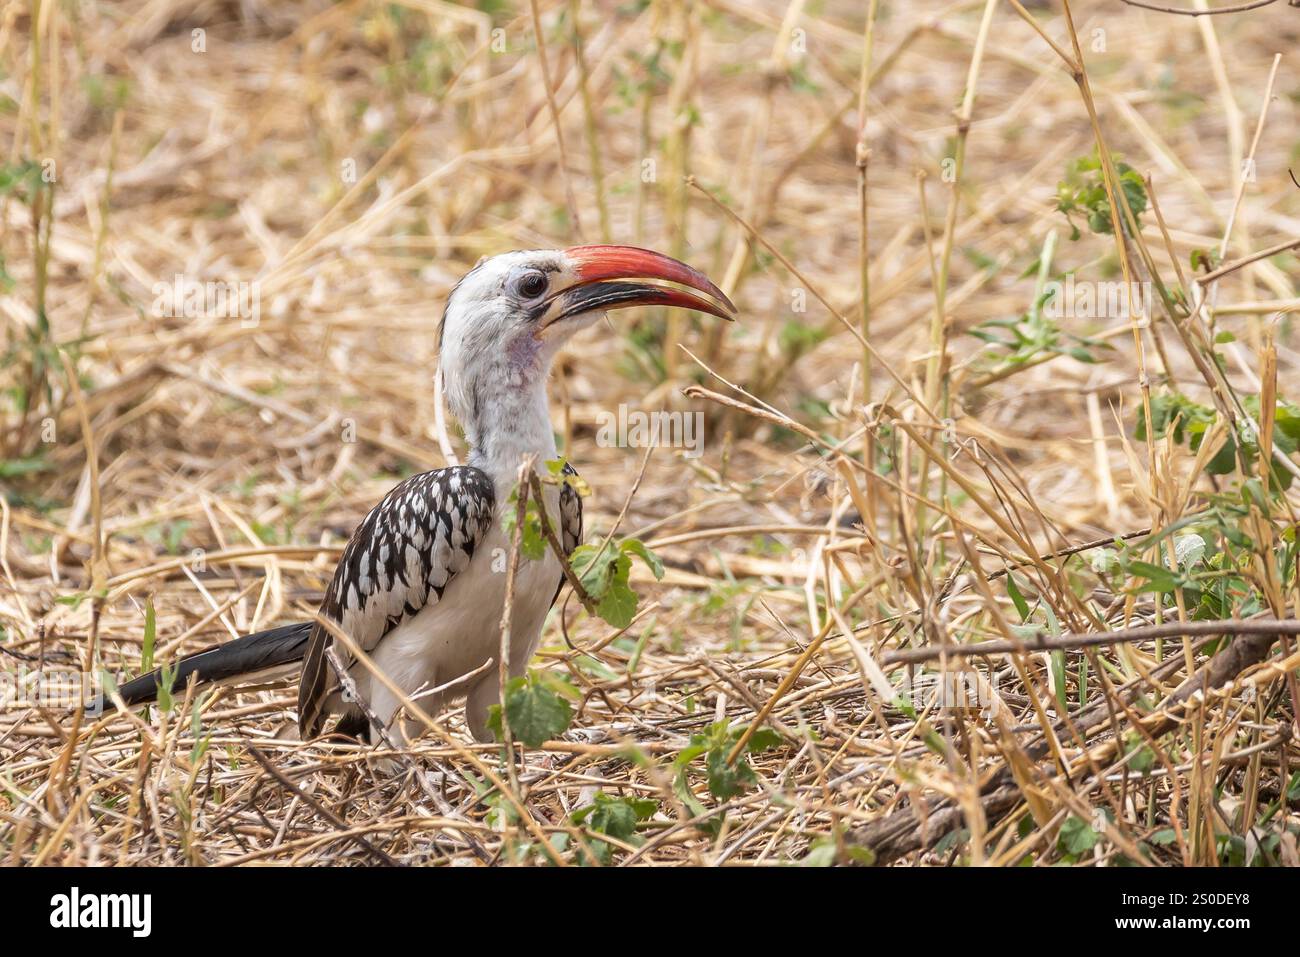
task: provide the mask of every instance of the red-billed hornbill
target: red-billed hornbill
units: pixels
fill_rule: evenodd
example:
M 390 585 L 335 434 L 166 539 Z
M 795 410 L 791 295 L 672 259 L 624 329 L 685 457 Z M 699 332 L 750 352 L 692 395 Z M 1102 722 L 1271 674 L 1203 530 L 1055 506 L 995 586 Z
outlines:
M 432 714 L 450 697 L 466 696 L 466 723 L 476 739 L 489 741 L 488 710 L 499 698 L 499 669 L 482 667 L 499 654 L 506 581 L 499 559 L 511 546 L 500 520 L 526 456 L 540 469 L 557 455 L 545 383 L 560 346 L 608 310 L 643 305 L 679 306 L 730 319 L 736 309 L 722 291 L 700 272 L 667 256 L 635 247 L 596 245 L 565 249 L 510 252 L 481 261 L 449 294 L 440 328 L 439 362 L 448 406 L 462 426 L 470 450 L 467 465 L 442 468 L 411 477 L 393 488 L 359 525 L 346 546 L 320 607 L 400 690 Z M 345 693 L 325 651 L 336 642 L 327 629 L 312 621 L 272 628 L 181 659 L 175 670 L 174 688 L 198 683 L 263 680 L 284 675 L 301 660 L 298 722 L 303 738 L 318 735 L 328 714 L 342 714 L 336 731 L 367 738 L 370 719 Z M 511 624 L 510 676 L 522 674 L 538 643 L 547 613 L 564 582 L 559 559 L 548 550 L 544 559 L 519 563 Z M 568 554 L 579 544 L 582 532 L 582 501 L 570 485 L 545 485 L 546 508 Z M 361 663 L 353 661 L 341 644 L 335 651 L 375 717 L 391 726 L 401 701 Z M 153 700 L 162 677 L 156 670 L 119 687 L 127 705 Z M 678 288 L 638 280 L 671 282 L 707 294 L 708 299 Z M 420 694 L 451 683 L 454 687 L 437 695 Z M 402 730 L 410 737 L 419 729 L 409 720 Z M 466 686 L 455 679 L 479 672 Z

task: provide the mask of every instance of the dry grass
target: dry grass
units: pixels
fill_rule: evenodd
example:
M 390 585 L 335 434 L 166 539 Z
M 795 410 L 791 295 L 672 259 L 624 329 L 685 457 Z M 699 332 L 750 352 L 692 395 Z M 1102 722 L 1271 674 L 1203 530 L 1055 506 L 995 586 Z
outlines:
M 292 688 L 226 691 L 159 712 L 82 720 L 67 709 L 13 706 L 0 713 L 0 856 L 13 863 L 331 863 L 579 860 L 592 836 L 569 818 L 598 791 L 660 802 L 614 861 L 663 864 L 852 860 L 1014 863 L 1297 863 L 1295 669 L 1297 491 L 1265 498 L 1234 520 L 1254 544 L 1235 546 L 1202 519 L 1208 556 L 1228 548 L 1243 585 L 1213 617 L 1291 620 L 1226 644 L 1176 624 L 1202 614 L 1180 589 L 1142 594 L 1140 573 L 1093 570 L 1087 557 L 1037 557 L 1128 535 L 1140 560 L 1170 564 L 1170 542 L 1142 538 L 1197 514 L 1244 477 L 1201 473 L 1225 432 L 1213 429 L 1201 461 L 1172 439 L 1135 438 L 1137 412 L 1167 391 L 1229 408 L 1253 393 L 1300 399 L 1296 254 L 1282 251 L 1204 284 L 1207 306 L 1190 320 L 1064 319 L 1064 330 L 1112 344 L 1095 365 L 1057 354 L 1001 372 L 967 329 L 1029 310 L 1040 249 L 1056 233 L 1054 266 L 1088 280 L 1149 276 L 1187 288 L 1190 251 L 1220 249 L 1228 263 L 1300 235 L 1300 192 L 1286 175 L 1300 137 L 1296 14 L 1284 5 L 1198 21 L 1105 3 L 1074 11 L 1089 83 L 1070 77 L 1071 35 L 1059 4 L 995 4 L 982 35 L 983 2 L 884 4 L 871 37 L 865 127 L 859 130 L 865 3 L 578 3 L 586 62 L 574 57 L 570 3 L 540 2 L 554 102 L 549 104 L 527 2 L 486 13 L 438 2 L 16 2 L 0 13 L 0 165 L 53 160 L 56 184 L 0 196 L 1 312 L 6 338 L 0 668 L 78 667 L 97 639 L 104 668 L 134 674 L 141 660 L 146 601 L 157 610 L 158 660 L 311 612 L 350 528 L 402 473 L 443 465 L 450 447 L 432 389 L 436 320 L 449 285 L 485 252 L 607 239 L 663 248 L 724 279 L 743 316 L 726 329 L 685 315 L 644 315 L 590 331 L 567 352 L 552 392 L 569 456 L 596 492 L 587 504 L 589 540 L 609 529 L 637 475 L 641 452 L 596 445 L 598 414 L 618 407 L 696 409 L 708 415 L 704 456 L 656 450 L 619 531 L 645 539 L 670 566 L 661 584 L 639 572 L 640 617 L 621 637 L 569 600 L 547 630 L 537 667 L 569 676 L 582 701 L 564 739 L 520 753 L 509 777 L 497 748 L 470 746 L 455 710 L 393 768 L 357 746 L 290 740 Z M 1089 97 L 1107 146 L 1151 179 L 1168 238 L 1149 209 L 1127 249 L 1088 231 L 1075 243 L 1054 201 L 1068 162 L 1095 149 Z M 761 710 L 781 743 L 750 756 L 758 781 L 725 801 L 709 794 L 699 757 L 675 790 L 673 760 L 716 719 L 749 728 Z M 906 648 L 977 670 L 986 710 L 901 708 L 876 690 L 907 675 Z M 157 316 L 153 285 L 174 277 L 259 282 L 261 321 Z M 1052 647 L 958 658 L 949 643 L 1026 640 L 1032 633 L 1068 636 Z M 868 208 L 870 312 L 861 310 L 860 190 Z M 1223 377 L 1205 360 L 1209 330 L 1234 333 Z M 1187 669 L 1218 690 L 1198 701 Z M 1163 621 L 1161 638 L 1123 630 Z M 1255 170 L 1233 209 L 1244 162 Z

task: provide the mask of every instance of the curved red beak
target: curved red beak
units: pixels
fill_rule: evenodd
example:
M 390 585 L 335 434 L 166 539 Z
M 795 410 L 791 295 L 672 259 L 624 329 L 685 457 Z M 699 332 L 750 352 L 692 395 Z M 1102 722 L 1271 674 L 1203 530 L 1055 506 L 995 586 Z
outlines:
M 734 318 L 735 306 L 720 288 L 699 271 L 677 260 L 654 251 L 632 246 L 606 245 L 588 245 L 568 248 L 563 252 L 573 263 L 578 279 L 555 296 L 555 308 L 546 325 L 574 315 L 600 310 L 650 305 L 674 306 L 704 312 L 730 321 Z M 674 287 L 629 280 L 654 280 L 674 283 L 707 294 L 708 299 Z

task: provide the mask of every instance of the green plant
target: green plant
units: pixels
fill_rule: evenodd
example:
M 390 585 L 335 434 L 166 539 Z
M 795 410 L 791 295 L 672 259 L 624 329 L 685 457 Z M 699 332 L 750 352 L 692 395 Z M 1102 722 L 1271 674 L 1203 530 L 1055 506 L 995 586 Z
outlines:
M 775 731 L 762 727 L 752 735 L 743 752 L 733 762 L 727 759 L 745 731 L 744 725 L 732 727 L 727 720 L 722 720 L 711 724 L 702 732 L 691 736 L 689 745 L 678 754 L 673 763 L 675 791 L 686 807 L 697 817 L 706 815 L 707 809 L 690 788 L 687 773 L 697 759 L 703 756 L 707 787 L 713 797 L 725 801 L 756 785 L 759 778 L 745 755 L 767 750 L 778 745 L 782 739 Z M 720 825 L 720 818 L 707 819 L 701 826 L 714 830 Z
M 1214 409 L 1197 403 L 1180 393 L 1167 392 L 1151 397 L 1151 435 L 1159 440 L 1171 434 L 1177 444 L 1186 444 L 1193 453 L 1198 452 L 1207 435 L 1222 419 Z M 1246 425 L 1235 432 L 1229 427 L 1223 446 L 1206 462 L 1205 471 L 1211 475 L 1228 475 L 1240 466 L 1249 477 L 1254 477 L 1259 453 L 1259 438 L 1252 426 Z M 1279 398 L 1275 404 L 1272 442 L 1275 448 L 1288 455 L 1294 454 L 1300 446 L 1300 406 Z M 1294 476 L 1289 470 L 1275 461 L 1271 465 L 1271 493 L 1288 490 Z M 1260 419 L 1260 399 L 1256 394 L 1242 399 L 1242 406 L 1254 422 Z M 1139 407 L 1134 435 L 1143 442 L 1149 437 L 1145 411 Z
M 583 545 L 575 549 L 570 559 L 574 571 L 586 592 L 595 604 L 596 614 L 614 628 L 624 628 L 631 624 L 640 598 L 628 583 L 633 557 L 638 557 L 645 563 L 657 580 L 662 579 L 664 571 L 662 561 L 639 539 L 629 538 L 618 542 L 604 541 L 597 545 Z
M 32 160 L 23 160 L 13 164 L 0 166 L 0 199 L 11 196 L 29 208 L 32 225 L 33 243 L 32 258 L 34 267 L 32 319 L 20 335 L 12 338 L 0 360 L 0 368 L 14 368 L 18 371 L 13 383 L 7 390 L 17 411 L 23 414 L 21 427 L 14 432 L 9 453 L 24 451 L 25 440 L 31 429 L 32 414 L 43 401 L 54 404 L 53 379 L 61 364 L 46 310 L 46 292 L 52 230 L 55 180 L 50 167 Z M 11 279 L 5 271 L 2 278 Z
M 613 797 L 602 791 L 593 796 L 592 803 L 573 812 L 569 818 L 573 824 L 584 827 L 590 832 L 606 835 L 626 844 L 638 845 L 643 842 L 635 832 L 639 823 L 650 819 L 659 810 L 659 802 L 651 798 Z M 595 839 L 584 842 L 591 855 L 582 854 L 583 863 L 609 864 L 612 858 L 613 846 L 605 841 Z
M 1108 236 L 1114 231 L 1109 200 L 1099 155 L 1095 151 L 1092 155 L 1075 159 L 1067 168 L 1065 179 L 1058 184 L 1057 209 L 1065 215 L 1071 226 L 1071 240 L 1078 240 L 1082 235 L 1071 214 L 1083 215 L 1090 231 Z M 1112 160 L 1118 177 L 1118 184 L 1136 220 L 1140 221 L 1140 216 L 1148 207 L 1146 187 L 1141 174 L 1115 156 Z M 1125 234 L 1129 231 L 1125 221 Z
M 1021 276 L 1036 275 L 1034 297 L 1028 309 L 1015 318 L 989 320 L 969 330 L 968 334 L 985 342 L 987 347 L 978 358 L 983 373 L 975 382 L 975 387 L 982 387 L 1059 356 L 1066 355 L 1089 364 L 1101 361 L 1097 353 L 1112 348 L 1103 341 L 1066 331 L 1044 308 L 1058 292 L 1048 286 L 1057 235 L 1055 231 L 1048 234 L 1038 257 L 1031 263 Z
M 505 712 L 513 738 L 532 748 L 536 748 L 557 737 L 567 729 L 572 721 L 573 711 L 570 700 L 580 700 L 581 694 L 564 679 L 550 672 L 531 671 L 526 675 L 512 679 L 506 684 L 505 699 Z M 504 736 L 501 720 L 501 704 L 489 708 L 488 726 L 500 741 Z

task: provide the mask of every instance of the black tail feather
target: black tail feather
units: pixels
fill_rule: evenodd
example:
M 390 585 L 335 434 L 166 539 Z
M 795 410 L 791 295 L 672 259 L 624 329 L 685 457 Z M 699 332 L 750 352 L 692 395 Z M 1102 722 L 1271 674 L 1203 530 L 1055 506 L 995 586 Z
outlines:
M 196 673 L 199 685 L 231 679 L 299 661 L 303 658 L 312 628 L 312 622 L 300 622 L 255 633 L 183 658 L 176 667 L 172 688 L 181 692 Z M 162 679 L 161 670 L 156 670 L 125 683 L 117 689 L 125 704 L 132 705 L 149 702 L 156 698 Z M 110 706 L 110 698 L 101 694 L 87 705 L 88 710 L 97 713 Z

